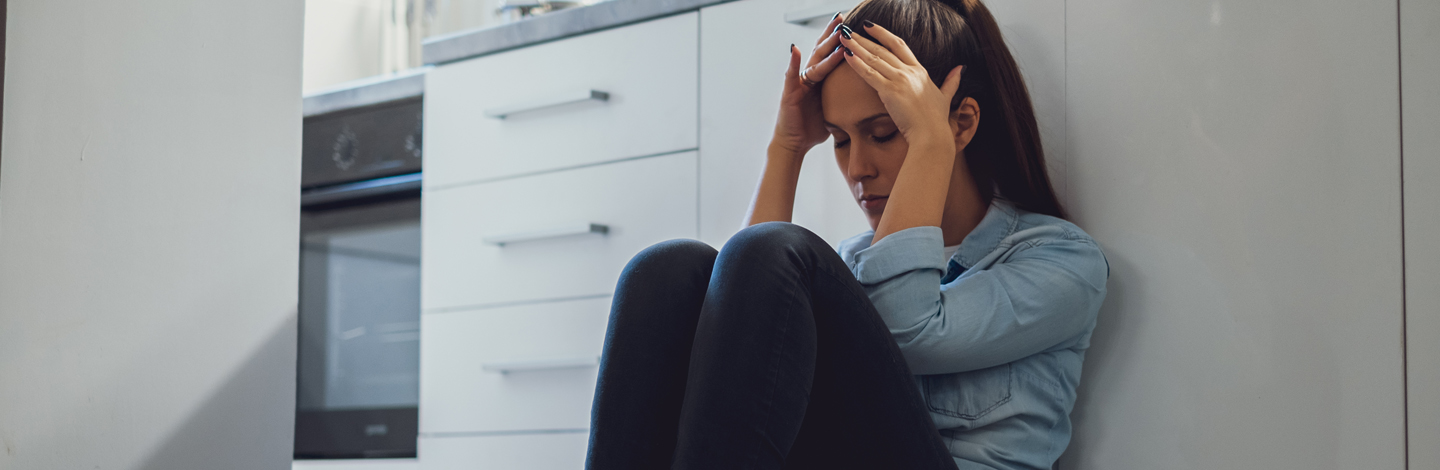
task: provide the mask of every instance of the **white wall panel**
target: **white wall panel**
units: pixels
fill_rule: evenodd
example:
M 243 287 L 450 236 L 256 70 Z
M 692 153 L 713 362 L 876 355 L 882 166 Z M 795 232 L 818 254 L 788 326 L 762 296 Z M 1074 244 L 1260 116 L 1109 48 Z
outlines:
M 1440 3 L 1433 0 L 1400 0 L 1400 15 L 1404 193 L 1407 357 L 1409 465 L 1411 469 L 1440 469 L 1440 381 L 1440 288 L 1440 244 L 1434 243 L 1440 231 L 1440 68 Z
M 10 0 L 6 50 L 3 153 L 0 193 L 4 222 L 0 230 L 0 469 L 289 469 L 293 442 L 301 122 L 302 1 L 180 2 L 161 0 Z
M 1075 438 L 1061 465 L 1067 469 L 1177 468 L 1401 469 L 1404 465 L 1403 438 L 1400 171 L 1396 3 L 1383 1 L 1202 1 L 1076 0 L 1067 4 L 1067 125 L 1070 207 L 1079 223 L 1105 247 L 1112 269 L 1109 296 L 1100 316 L 1075 413 Z

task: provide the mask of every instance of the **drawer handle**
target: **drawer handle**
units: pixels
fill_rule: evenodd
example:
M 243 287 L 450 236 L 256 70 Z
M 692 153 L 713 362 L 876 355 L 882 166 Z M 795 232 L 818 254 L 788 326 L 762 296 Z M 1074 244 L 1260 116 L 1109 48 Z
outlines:
M 804 26 L 824 26 L 824 24 L 817 24 L 822 19 L 827 21 L 836 13 L 850 10 L 856 3 L 852 1 L 840 1 L 838 2 L 830 2 L 812 7 L 789 11 L 784 14 L 784 20 L 788 23 Z
M 489 236 L 481 239 L 484 243 L 502 246 L 507 244 L 553 238 L 591 234 L 606 235 L 609 231 L 609 226 L 604 224 L 586 223 L 531 231 Z
M 482 369 L 487 372 L 497 372 L 503 374 L 514 372 L 523 372 L 594 367 L 598 366 L 599 360 L 598 356 L 587 356 L 581 357 L 512 361 L 490 362 L 482 363 Z
M 602 91 L 590 89 L 572 91 L 530 101 L 501 107 L 488 108 L 483 111 L 485 116 L 498 119 L 503 119 L 510 115 L 553 107 L 593 100 L 603 102 L 607 102 L 609 98 L 609 93 Z

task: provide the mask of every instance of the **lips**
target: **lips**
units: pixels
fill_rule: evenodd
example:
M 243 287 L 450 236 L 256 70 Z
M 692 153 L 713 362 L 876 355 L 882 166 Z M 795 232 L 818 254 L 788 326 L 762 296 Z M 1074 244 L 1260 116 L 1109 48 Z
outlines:
M 871 212 L 882 210 L 888 201 L 888 195 L 864 195 L 859 201 L 862 208 L 867 211 L 873 211 Z

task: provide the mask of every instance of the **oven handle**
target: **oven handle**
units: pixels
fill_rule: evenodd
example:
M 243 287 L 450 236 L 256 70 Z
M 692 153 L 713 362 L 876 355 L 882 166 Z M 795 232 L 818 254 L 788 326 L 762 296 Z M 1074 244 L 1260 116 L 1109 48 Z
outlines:
M 301 195 L 301 207 L 306 207 L 316 205 L 398 193 L 409 191 L 419 191 L 422 186 L 422 173 L 408 174 L 369 180 L 303 191 Z
M 585 368 L 598 366 L 599 360 L 598 356 L 583 356 L 577 357 L 507 361 L 486 362 L 482 364 L 482 370 L 489 372 L 497 372 L 503 374 L 514 372 L 524 372 L 565 369 Z
M 585 89 L 561 93 L 547 97 L 510 105 L 483 109 L 483 114 L 487 117 L 498 119 L 504 119 L 510 115 L 547 108 L 592 100 L 596 101 L 605 102 L 609 100 L 609 93 L 603 91 L 591 89 Z
M 488 236 L 481 239 L 483 243 L 500 246 L 515 243 L 553 238 L 591 234 L 607 235 L 610 230 L 609 225 L 596 223 L 584 223 L 530 231 Z

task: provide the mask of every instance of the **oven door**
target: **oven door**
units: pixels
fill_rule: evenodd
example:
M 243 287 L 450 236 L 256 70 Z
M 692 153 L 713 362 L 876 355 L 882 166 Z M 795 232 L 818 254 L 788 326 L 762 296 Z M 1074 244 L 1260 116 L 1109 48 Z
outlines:
M 294 458 L 301 459 L 412 457 L 416 455 L 419 377 L 420 248 L 421 244 L 419 174 L 412 177 L 362 182 L 328 191 L 306 192 L 302 209 L 297 412 Z

